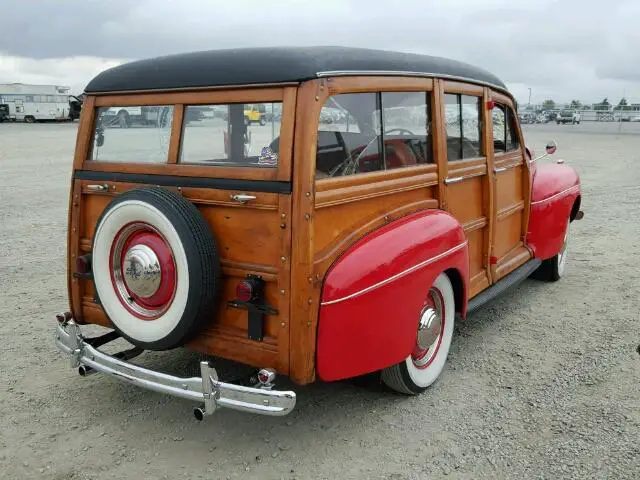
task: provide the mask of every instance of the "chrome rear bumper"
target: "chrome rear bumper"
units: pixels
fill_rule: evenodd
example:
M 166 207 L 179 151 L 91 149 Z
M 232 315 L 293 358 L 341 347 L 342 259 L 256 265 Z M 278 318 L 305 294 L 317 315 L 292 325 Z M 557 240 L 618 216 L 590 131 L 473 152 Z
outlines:
M 59 316 L 59 323 L 56 330 L 56 344 L 64 352 L 71 355 L 71 367 L 80 369 L 80 373 L 101 372 L 112 376 L 122 381 L 132 383 L 140 387 L 200 403 L 201 407 L 194 409 L 194 415 L 201 421 L 204 416 L 213 414 L 217 408 L 224 407 L 242 411 L 274 416 L 284 416 L 292 411 L 296 402 L 296 394 L 292 391 L 278 391 L 270 389 L 271 385 L 266 385 L 261 388 L 248 387 L 219 381 L 216 370 L 206 362 L 200 362 L 201 377 L 181 378 L 150 370 L 133 364 L 102 352 L 87 342 L 81 334 L 79 326 L 67 316 Z

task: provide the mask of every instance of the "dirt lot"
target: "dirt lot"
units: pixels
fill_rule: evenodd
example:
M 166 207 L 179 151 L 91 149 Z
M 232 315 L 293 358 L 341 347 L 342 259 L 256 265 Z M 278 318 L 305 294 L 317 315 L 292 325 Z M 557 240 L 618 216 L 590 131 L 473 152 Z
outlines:
M 193 419 L 190 403 L 137 389 L 102 376 L 79 377 L 53 345 L 54 313 L 66 309 L 65 262 L 67 192 L 76 125 L 0 124 L 0 311 L 5 311 L 0 327 L 0 477 L 9 479 L 202 478 L 472 478 L 640 478 L 640 330 L 638 322 L 640 279 L 638 256 L 640 245 L 640 125 L 584 124 L 577 126 L 527 125 L 527 142 L 541 151 L 549 137 L 559 140 L 559 156 L 579 169 L 584 184 L 583 207 L 585 218 L 573 227 L 567 276 L 555 285 L 528 280 L 457 328 L 449 361 L 440 380 L 425 394 L 410 399 L 385 392 L 373 383 L 345 382 L 298 388 L 298 407 L 289 417 L 272 419 L 222 410 L 202 424 Z M 142 355 L 140 363 L 184 375 L 193 373 L 197 357 L 184 351 Z

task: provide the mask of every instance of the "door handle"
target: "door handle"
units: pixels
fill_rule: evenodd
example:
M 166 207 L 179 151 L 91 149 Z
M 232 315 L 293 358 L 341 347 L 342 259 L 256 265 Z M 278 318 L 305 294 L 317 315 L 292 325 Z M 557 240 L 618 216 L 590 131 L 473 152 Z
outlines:
M 494 173 L 500 173 L 505 171 L 508 169 L 505 167 L 497 167 L 499 168 L 494 168 Z
M 459 177 L 445 178 L 444 183 L 447 185 L 454 184 L 462 181 L 465 178 L 462 176 Z
M 109 186 L 106 184 L 89 184 L 91 185 L 86 185 L 87 190 L 99 192 L 103 192 L 108 191 Z
M 244 194 L 234 194 L 236 195 L 231 195 L 231 199 L 241 203 L 246 203 L 252 200 L 256 200 L 256 196 Z

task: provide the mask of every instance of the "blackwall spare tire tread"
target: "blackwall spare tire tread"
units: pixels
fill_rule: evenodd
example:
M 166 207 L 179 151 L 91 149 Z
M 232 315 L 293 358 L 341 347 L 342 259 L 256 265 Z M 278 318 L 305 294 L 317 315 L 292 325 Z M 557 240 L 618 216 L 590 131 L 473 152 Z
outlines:
M 114 326 L 128 341 L 142 348 L 150 350 L 164 350 L 182 345 L 201 330 L 205 322 L 214 316 L 217 307 L 221 282 L 220 275 L 220 263 L 216 243 L 209 226 L 202 215 L 193 204 L 178 194 L 163 188 L 154 186 L 130 190 L 118 196 L 107 206 L 98 220 L 97 225 L 100 225 L 105 215 L 116 206 L 124 201 L 135 200 L 147 203 L 161 212 L 169 221 L 177 233 L 187 258 L 189 285 L 186 304 L 180 320 L 174 329 L 163 338 L 150 342 L 142 341 L 131 336 L 125 332 L 111 319 Z M 94 276 L 104 272 L 94 272 Z

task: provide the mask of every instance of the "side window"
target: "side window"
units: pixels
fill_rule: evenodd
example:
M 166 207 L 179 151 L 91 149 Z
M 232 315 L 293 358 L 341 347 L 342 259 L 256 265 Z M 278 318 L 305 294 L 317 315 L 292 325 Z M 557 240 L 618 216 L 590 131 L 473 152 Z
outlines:
M 359 93 L 357 94 L 341 94 L 330 97 L 325 104 L 321 112 L 318 134 L 316 161 L 316 179 L 349 175 L 380 170 L 384 169 L 383 157 L 381 151 L 382 138 L 380 134 L 380 99 L 377 93 Z
M 425 92 L 380 92 L 378 93 L 340 94 L 329 98 L 321 110 L 318 137 L 316 164 L 316 178 L 319 179 L 413 166 L 433 162 L 430 129 L 430 95 Z
M 166 163 L 167 160 L 174 106 L 156 106 L 152 107 L 136 106 L 124 107 L 99 107 L 96 112 L 96 123 L 93 136 L 93 145 L 89 160 L 107 162 L 152 163 Z
M 514 112 L 511 108 L 507 107 L 507 147 L 508 151 L 514 151 L 518 150 L 520 146 L 518 134 L 516 116 Z
M 282 103 L 209 105 L 201 106 L 186 106 L 184 114 L 184 121 L 179 162 L 185 164 L 204 164 L 214 166 L 253 167 L 278 167 L 278 142 L 280 134 L 280 124 L 282 113 Z
M 502 105 L 496 104 L 492 111 L 493 127 L 493 135 L 494 153 L 505 153 L 507 150 L 507 141 L 506 137 L 507 133 L 506 124 L 506 114 L 505 107 Z
M 433 163 L 430 135 L 430 109 L 429 94 L 424 92 L 382 92 L 382 108 L 385 168 L 390 169 L 412 166 L 420 164 Z
M 481 120 L 480 97 L 456 94 L 445 94 L 445 118 L 447 137 L 447 145 L 448 161 L 453 161 L 478 157 L 482 156 L 481 139 L 481 135 L 482 125 Z
M 493 132 L 494 152 L 497 154 L 518 150 L 519 146 L 519 142 L 516 123 L 515 114 L 511 108 L 497 103 L 492 112 L 493 122 Z

